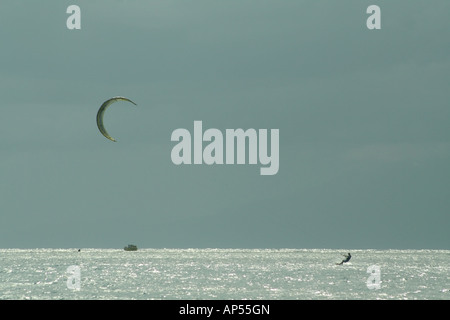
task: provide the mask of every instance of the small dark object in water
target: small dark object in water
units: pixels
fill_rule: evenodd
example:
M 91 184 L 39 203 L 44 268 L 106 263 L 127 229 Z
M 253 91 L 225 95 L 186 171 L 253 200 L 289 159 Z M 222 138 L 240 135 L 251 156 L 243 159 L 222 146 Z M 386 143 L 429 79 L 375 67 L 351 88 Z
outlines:
M 335 263 L 338 265 L 342 265 L 342 264 L 347 262 L 351 259 L 351 255 L 349 252 L 348 255 L 342 255 L 347 258 L 345 259 L 341 262 L 339 263 Z
M 128 246 L 124 247 L 124 250 L 127 251 L 137 251 L 137 249 L 138 249 L 136 245 L 130 244 Z

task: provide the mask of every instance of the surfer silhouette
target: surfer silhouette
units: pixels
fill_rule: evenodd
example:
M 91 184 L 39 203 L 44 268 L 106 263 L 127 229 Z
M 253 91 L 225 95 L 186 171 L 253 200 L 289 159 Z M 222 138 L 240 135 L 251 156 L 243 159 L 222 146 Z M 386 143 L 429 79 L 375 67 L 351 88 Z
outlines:
M 336 264 L 338 265 L 342 265 L 342 264 L 347 262 L 351 259 L 351 255 L 349 252 L 348 255 L 344 255 L 342 256 L 347 257 L 341 262 Z

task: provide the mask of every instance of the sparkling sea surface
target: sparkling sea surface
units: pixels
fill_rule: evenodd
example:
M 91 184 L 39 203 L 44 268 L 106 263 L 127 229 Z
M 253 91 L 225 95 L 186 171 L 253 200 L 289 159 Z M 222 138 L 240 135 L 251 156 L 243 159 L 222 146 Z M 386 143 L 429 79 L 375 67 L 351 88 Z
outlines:
M 299 299 L 306 300 L 338 299 L 343 300 L 377 299 L 390 300 L 416 299 L 450 300 L 450 250 L 350 250 L 353 259 L 343 265 L 336 265 L 349 250 L 313 249 L 140 249 L 131 253 L 120 249 L 66 249 L 0 249 L 0 300 L 23 300 L 27 299 L 50 300 L 62 299 L 67 300 L 155 299 L 160 300 L 187 299 L 209 299 L 242 300 L 248 299 L 289 300 Z

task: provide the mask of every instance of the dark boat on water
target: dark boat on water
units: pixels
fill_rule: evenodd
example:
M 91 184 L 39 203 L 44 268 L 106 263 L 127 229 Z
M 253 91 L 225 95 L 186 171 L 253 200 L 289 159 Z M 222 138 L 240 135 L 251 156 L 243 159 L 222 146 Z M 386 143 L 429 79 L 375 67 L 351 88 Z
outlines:
M 128 246 L 124 247 L 124 250 L 127 251 L 137 251 L 138 249 L 136 245 L 130 244 Z

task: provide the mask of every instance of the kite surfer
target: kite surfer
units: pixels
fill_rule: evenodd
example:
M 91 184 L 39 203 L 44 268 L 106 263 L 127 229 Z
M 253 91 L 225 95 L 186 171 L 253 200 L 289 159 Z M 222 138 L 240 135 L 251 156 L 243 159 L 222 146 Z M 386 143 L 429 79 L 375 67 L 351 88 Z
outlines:
M 341 262 L 339 263 L 335 263 L 338 265 L 342 265 L 342 264 L 347 262 L 351 259 L 351 255 L 349 252 L 348 255 L 342 255 L 346 258 Z

